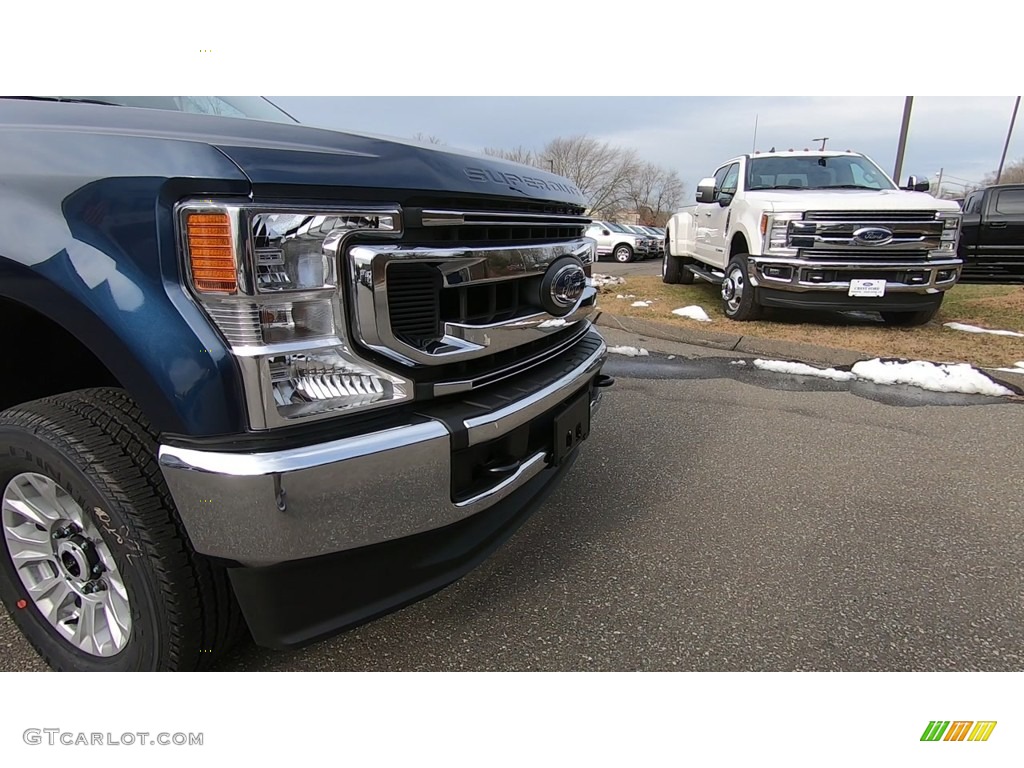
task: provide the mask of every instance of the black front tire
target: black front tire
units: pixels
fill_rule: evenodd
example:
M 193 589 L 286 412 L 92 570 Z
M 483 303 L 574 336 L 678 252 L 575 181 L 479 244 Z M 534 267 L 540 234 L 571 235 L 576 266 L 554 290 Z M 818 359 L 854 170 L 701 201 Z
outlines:
M 899 327 L 908 327 L 924 325 L 928 323 L 934 318 L 942 304 L 943 294 L 940 294 L 938 301 L 921 310 L 905 312 L 891 311 L 881 311 L 880 314 L 887 325 L 891 325 Z
M 738 321 L 751 321 L 759 319 L 763 316 L 763 306 L 758 302 L 757 289 L 749 283 L 749 266 L 746 254 L 733 256 L 728 264 L 722 284 L 722 299 L 723 311 L 730 319 Z
M 614 259 L 619 263 L 629 263 L 634 261 L 634 251 L 632 247 L 627 244 L 621 244 L 615 247 L 613 254 Z
M 130 607 L 131 627 L 124 645 L 114 656 L 91 655 L 65 639 L 36 606 L 16 570 L 5 538 L 0 535 L 0 595 L 20 630 L 48 664 L 58 671 L 149 671 L 206 669 L 244 634 L 244 625 L 224 570 L 193 551 L 158 466 L 156 437 L 143 414 L 123 390 L 106 388 L 71 392 L 19 405 L 0 414 L 0 493 L 16 475 L 28 472 L 42 474 L 64 488 L 97 527 L 123 578 Z

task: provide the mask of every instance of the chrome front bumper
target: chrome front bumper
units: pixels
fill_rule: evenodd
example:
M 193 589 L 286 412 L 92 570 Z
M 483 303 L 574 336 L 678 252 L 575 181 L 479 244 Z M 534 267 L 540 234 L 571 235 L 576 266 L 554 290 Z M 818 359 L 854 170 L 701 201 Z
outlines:
M 908 272 L 924 273 L 924 282 L 911 283 L 887 279 L 886 293 L 935 293 L 947 290 L 957 283 L 963 262 L 956 258 L 924 262 L 892 260 L 830 262 L 798 257 L 749 256 L 748 261 L 752 266 L 750 277 L 751 284 L 779 290 L 797 292 L 845 292 L 849 290 L 850 280 L 857 278 L 857 273 L 869 272 L 895 275 Z M 802 278 L 808 271 L 835 272 L 838 279 L 818 282 Z M 764 267 L 788 267 L 792 271 L 789 277 L 773 277 L 765 274 Z M 943 273 L 952 273 L 951 277 L 942 280 L 938 277 Z
M 455 440 L 450 424 L 427 413 L 411 424 L 306 447 L 265 453 L 212 452 L 167 445 L 159 447 L 159 464 L 196 552 L 254 566 L 313 557 L 398 539 L 450 525 L 486 509 L 513 493 L 550 466 L 551 457 L 545 450 L 523 459 L 516 471 L 478 495 L 459 502 L 452 501 L 452 459 Z M 547 383 L 482 414 L 477 414 L 456 425 L 458 448 L 475 446 L 501 437 L 564 404 L 590 387 L 592 414 L 600 398 L 592 384 L 607 355 L 607 347 L 593 329 L 587 335 L 595 349 L 570 370 L 562 370 Z

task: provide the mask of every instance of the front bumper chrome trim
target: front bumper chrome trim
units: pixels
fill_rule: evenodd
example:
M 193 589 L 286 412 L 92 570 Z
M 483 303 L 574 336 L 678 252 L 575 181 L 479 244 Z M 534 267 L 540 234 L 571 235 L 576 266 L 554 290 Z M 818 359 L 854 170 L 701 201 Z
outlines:
M 754 267 L 750 276 L 751 284 L 779 290 L 798 292 L 822 291 L 843 292 L 849 289 L 849 280 L 842 280 L 817 282 L 801 279 L 801 270 L 812 270 L 837 273 L 870 271 L 884 273 L 919 272 L 927 274 L 925 282 L 913 283 L 887 281 L 886 293 L 933 293 L 947 290 L 957 283 L 963 262 L 956 258 L 943 260 L 913 261 L 909 260 L 828 262 L 809 259 L 768 256 L 751 256 L 747 259 Z M 791 267 L 791 277 L 774 277 L 764 274 L 763 269 L 767 266 Z M 938 273 L 953 271 L 952 277 L 939 281 Z
M 265 565 L 358 548 L 447 526 L 483 510 L 518 490 L 550 464 L 546 453 L 527 458 L 514 475 L 461 504 L 451 501 L 453 435 L 441 420 L 426 415 L 417 423 L 301 448 L 251 454 L 205 451 L 162 444 L 157 459 L 195 551 L 246 565 Z M 596 376 L 608 352 L 602 340 L 594 352 L 546 386 L 484 416 L 463 420 L 470 446 L 497 438 L 564 403 Z M 591 397 L 591 411 L 597 410 L 597 393 Z

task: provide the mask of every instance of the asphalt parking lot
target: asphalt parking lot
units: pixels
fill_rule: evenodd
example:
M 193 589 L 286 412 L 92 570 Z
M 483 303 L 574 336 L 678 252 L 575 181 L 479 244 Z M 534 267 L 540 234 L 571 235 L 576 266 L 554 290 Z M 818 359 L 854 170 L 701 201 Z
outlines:
M 618 381 L 607 395 L 579 462 L 547 504 L 492 558 L 458 583 L 427 600 L 364 627 L 301 651 L 283 653 L 242 646 L 221 667 L 231 670 L 1020 670 L 1024 651 L 1024 445 L 1020 439 L 1021 404 L 968 396 L 930 395 L 920 390 L 799 379 L 729 364 L 728 354 L 663 343 L 674 357 L 613 358 L 606 368 Z M 0 618 L 0 670 L 42 670 L 44 666 L 4 614 Z M 609 330 L 615 344 L 637 340 Z
M 631 276 L 652 276 L 661 274 L 662 259 L 650 259 L 623 264 L 613 261 L 610 256 L 606 256 L 593 265 L 593 272 L 603 274 L 626 277 Z

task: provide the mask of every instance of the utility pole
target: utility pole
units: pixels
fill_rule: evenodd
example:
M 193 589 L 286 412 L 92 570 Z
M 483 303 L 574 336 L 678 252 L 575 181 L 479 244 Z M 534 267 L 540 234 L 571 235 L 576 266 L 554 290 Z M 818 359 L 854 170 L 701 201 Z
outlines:
M 894 175 L 894 180 L 899 187 L 900 179 L 903 164 L 913 102 L 913 96 L 906 97 L 898 146 Z
M 1016 99 L 1009 127 L 996 178 L 995 183 L 999 184 L 1012 134 L 1020 102 L 1020 95 Z
M 821 151 L 825 151 L 825 144 L 830 137 L 821 137 L 823 138 L 817 138 L 811 140 L 814 141 L 821 141 Z
M 944 168 L 940 168 L 940 170 L 937 175 L 938 176 L 937 180 L 936 191 L 935 197 L 941 199 L 942 185 L 943 176 L 944 172 Z

